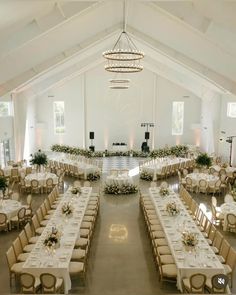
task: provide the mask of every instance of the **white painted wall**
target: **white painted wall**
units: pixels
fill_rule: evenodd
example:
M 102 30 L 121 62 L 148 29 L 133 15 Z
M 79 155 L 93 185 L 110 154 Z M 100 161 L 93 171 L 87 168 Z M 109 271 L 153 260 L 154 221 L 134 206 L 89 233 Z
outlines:
M 83 109 L 83 80 L 81 76 L 80 76 L 58 87 L 53 89 L 49 92 L 36 98 L 36 131 L 35 129 L 36 137 L 36 148 L 49 149 L 52 144 L 56 143 L 73 145 L 83 147 L 84 114 Z M 53 102 L 56 101 L 65 101 L 65 118 L 66 130 L 65 134 L 62 135 L 54 134 Z
M 219 149 L 219 154 L 223 156 L 224 160 L 228 162 L 229 160 L 230 148 L 230 144 L 226 142 L 226 138 L 229 136 L 236 136 L 236 118 L 233 118 L 227 117 L 227 106 L 228 102 L 236 102 L 236 96 L 232 95 L 223 95 L 221 101 L 221 111 L 219 120 L 220 124 L 219 133 L 219 137 L 221 140 L 220 139 L 218 143 Z M 233 163 L 236 167 L 236 147 L 235 138 L 234 141 L 233 150 L 232 155 Z
M 89 131 L 95 131 L 95 137 L 94 143 L 97 150 L 111 149 L 113 142 L 124 142 L 128 144 L 128 148 L 140 149 L 141 144 L 144 140 L 144 133 L 147 129 L 139 127 L 142 122 L 151 122 L 155 123 L 155 128 L 151 130 L 151 138 L 149 142 L 150 147 L 162 147 L 166 144 L 173 145 L 177 143 L 199 144 L 199 130 L 193 129 L 193 125 L 200 123 L 201 105 L 201 100 L 192 93 L 165 79 L 147 70 L 143 70 L 141 73 L 130 75 L 131 81 L 130 89 L 124 90 L 118 90 L 110 89 L 108 80 L 115 76 L 104 71 L 103 67 L 99 66 L 65 83 L 36 98 L 36 148 L 49 149 L 52 144 L 57 143 L 81 147 L 90 145 L 89 135 Z M 171 135 L 172 109 L 172 101 L 185 101 L 184 136 L 177 137 Z M 53 101 L 65 100 L 65 119 L 66 131 L 64 135 L 54 135 L 53 112 Z M 185 98 L 182 96 L 190 96 Z

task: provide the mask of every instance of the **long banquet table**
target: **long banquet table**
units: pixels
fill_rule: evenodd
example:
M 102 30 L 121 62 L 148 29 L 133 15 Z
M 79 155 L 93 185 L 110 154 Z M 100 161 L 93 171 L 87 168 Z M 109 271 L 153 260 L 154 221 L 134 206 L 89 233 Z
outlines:
M 162 226 L 170 249 L 176 264 L 177 270 L 177 288 L 182 291 L 182 279 L 190 276 L 195 273 L 202 273 L 211 278 L 214 274 L 224 273 L 224 268 L 200 231 L 186 209 L 179 197 L 175 192 L 170 190 L 170 195 L 162 197 L 159 192 L 159 188 L 150 188 L 149 193 L 155 207 L 156 212 Z M 196 233 L 198 238 L 198 242 L 194 252 L 187 252 L 182 243 L 182 232 L 185 231 Z M 166 210 L 166 204 L 174 201 L 180 210 L 180 214 L 175 216 L 170 216 Z
M 57 207 L 52 217 L 49 221 L 43 232 L 39 238 L 28 258 L 23 266 L 23 270 L 36 276 L 38 276 L 42 273 L 50 273 L 58 277 L 62 277 L 64 281 L 64 292 L 66 295 L 71 288 L 71 281 L 69 273 L 69 265 L 76 240 L 79 238 L 80 226 L 92 191 L 92 187 L 82 188 L 82 193 L 80 197 L 73 195 L 69 190 L 65 193 Z M 55 226 L 60 233 L 61 232 L 62 236 L 60 240 L 60 247 L 56 249 L 54 253 L 48 253 L 45 246 L 43 244 L 45 239 Z M 74 209 L 73 215 L 69 218 L 63 217 L 61 211 L 63 204 L 67 203 L 70 202 Z

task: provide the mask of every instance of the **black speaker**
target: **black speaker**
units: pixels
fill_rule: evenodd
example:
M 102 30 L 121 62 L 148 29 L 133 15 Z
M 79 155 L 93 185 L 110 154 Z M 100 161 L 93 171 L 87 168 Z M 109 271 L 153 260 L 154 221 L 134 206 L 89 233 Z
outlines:
M 145 139 L 148 140 L 149 138 L 150 133 L 149 132 L 145 132 Z
M 94 139 L 94 132 L 90 132 L 89 135 L 89 139 Z
M 89 150 L 93 152 L 95 151 L 95 146 L 89 146 Z

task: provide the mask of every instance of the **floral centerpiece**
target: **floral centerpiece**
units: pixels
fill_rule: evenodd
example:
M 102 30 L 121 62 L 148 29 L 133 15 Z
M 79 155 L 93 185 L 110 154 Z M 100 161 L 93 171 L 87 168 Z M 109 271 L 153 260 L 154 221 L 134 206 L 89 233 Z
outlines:
M 236 202 L 236 186 L 235 184 L 232 188 L 231 192 L 230 193 L 233 197 Z
M 137 193 L 138 189 L 136 185 L 130 184 L 124 184 L 120 185 L 114 184 L 106 184 L 104 188 L 104 193 L 107 194 L 112 194 L 116 195 L 125 194 L 123 195 Z
M 169 202 L 171 203 L 167 203 L 166 208 L 167 212 L 172 216 L 174 216 L 178 214 L 179 214 L 180 211 L 175 202 Z
M 32 159 L 30 161 L 31 165 L 36 165 L 38 172 L 40 169 L 40 167 L 46 166 L 48 161 L 47 156 L 45 153 L 40 150 L 37 150 L 39 151 L 33 154 L 31 154 Z
M 8 182 L 6 177 L 2 176 L 0 176 L 0 190 L 1 194 L 5 194 L 4 193 L 8 186 Z
M 73 209 L 73 206 L 69 203 L 64 203 L 61 209 L 63 215 L 64 215 L 68 217 L 72 215 L 74 207 Z
M 72 194 L 81 194 L 81 188 L 79 187 L 72 187 L 70 190 Z
M 193 249 L 198 243 L 197 235 L 196 233 L 188 232 L 183 232 L 182 235 L 182 242 L 184 245 L 186 250 L 188 251 Z
M 60 240 L 61 236 L 61 234 L 54 226 L 52 229 L 52 232 L 48 234 L 44 241 L 44 246 L 50 249 L 50 248 L 54 248 L 59 247 Z
M 161 196 L 165 196 L 169 195 L 169 189 L 164 187 L 160 188 L 160 194 Z
M 209 168 L 212 164 L 212 160 L 208 154 L 206 153 L 202 153 L 198 155 L 195 161 L 198 166 L 207 167 Z
M 89 173 L 87 176 L 87 180 L 90 181 L 95 181 L 99 179 L 100 179 L 100 173 L 97 171 L 93 173 Z
M 148 181 L 152 181 L 153 179 L 153 175 L 145 171 L 142 171 L 140 174 L 140 179 L 142 179 Z

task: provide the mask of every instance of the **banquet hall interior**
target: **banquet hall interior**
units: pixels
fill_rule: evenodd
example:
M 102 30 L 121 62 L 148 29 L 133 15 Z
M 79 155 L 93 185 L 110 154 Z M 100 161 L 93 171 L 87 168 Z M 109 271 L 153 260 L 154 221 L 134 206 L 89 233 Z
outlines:
M 39 293 L 99 295 L 143 295 L 188 293 L 195 294 L 236 294 L 236 32 L 236 1 L 232 0 L 83 0 L 2 0 L 0 4 L 0 281 L 0 294 L 30 294 Z

